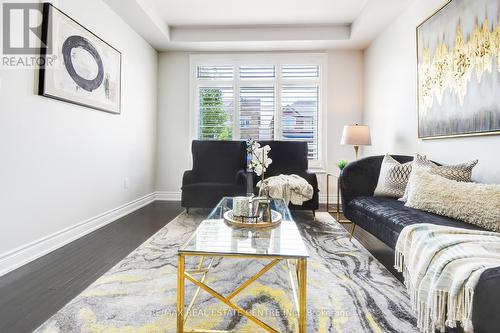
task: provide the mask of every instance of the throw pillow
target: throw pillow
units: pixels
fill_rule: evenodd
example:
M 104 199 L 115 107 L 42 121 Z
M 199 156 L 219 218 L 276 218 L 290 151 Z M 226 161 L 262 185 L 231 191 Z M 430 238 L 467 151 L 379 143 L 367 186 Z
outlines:
M 489 230 L 500 232 L 500 185 L 492 185 L 462 182 L 447 179 L 441 176 L 437 175 L 421 170 L 417 170 L 411 180 L 406 206 L 449 217 L 467 222 Z
M 429 160 L 427 160 L 426 156 L 422 156 L 416 153 L 412 167 L 412 171 L 408 179 L 411 180 L 413 174 L 417 169 L 421 169 L 430 171 L 431 173 L 439 175 L 448 179 L 457 181 L 466 182 L 472 182 L 472 170 L 477 164 L 479 160 L 475 160 L 471 162 L 454 165 L 447 165 L 439 166 Z M 399 200 L 404 201 L 408 200 L 407 199 L 408 193 L 411 182 L 409 181 L 403 197 Z
M 456 165 L 447 165 L 439 166 L 435 165 L 431 167 L 431 173 L 439 175 L 451 180 L 454 180 L 462 182 L 472 182 L 472 171 L 474 167 L 478 164 L 478 160 L 473 161 L 468 163 L 464 163 Z
M 408 184 L 410 184 L 410 180 L 411 180 L 416 170 L 419 169 L 425 170 L 429 171 L 433 166 L 437 166 L 436 164 L 429 160 L 428 160 L 426 156 L 422 156 L 418 154 L 415 154 L 414 159 L 412 165 L 412 169 L 410 175 L 408 179 Z M 404 193 L 403 197 L 398 200 L 404 201 L 408 200 L 407 199 L 409 189 L 409 185 L 407 185 Z
M 400 163 L 390 156 L 386 155 L 383 160 L 377 185 L 373 196 L 379 196 L 399 198 L 404 194 L 408 179 L 411 172 L 412 162 L 408 162 L 403 164 Z

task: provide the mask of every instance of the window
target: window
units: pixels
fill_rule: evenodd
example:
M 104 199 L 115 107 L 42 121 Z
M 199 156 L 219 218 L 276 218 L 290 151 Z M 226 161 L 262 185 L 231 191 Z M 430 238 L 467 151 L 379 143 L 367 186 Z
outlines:
M 283 129 L 282 136 L 283 140 L 293 141 L 296 140 L 308 142 L 308 158 L 314 160 L 318 158 L 318 111 L 319 89 L 317 85 L 284 85 L 282 89 L 282 96 L 281 100 Z M 293 119 L 293 125 L 290 120 Z
M 215 86 L 201 86 L 199 89 L 199 140 L 231 140 L 233 137 L 232 133 L 233 105 L 233 87 Z
M 196 96 L 192 108 L 194 121 L 193 136 L 201 140 L 243 140 L 251 138 L 258 140 L 304 141 L 308 143 L 308 156 L 311 167 L 321 167 L 324 157 L 321 132 L 322 108 L 324 104 L 321 100 L 323 80 L 322 75 L 325 56 L 320 54 L 303 54 L 283 55 L 191 55 L 192 73 L 192 89 Z
M 250 119 L 248 126 L 244 127 L 240 126 L 240 139 L 248 139 L 253 138 L 261 140 L 271 140 L 274 138 L 275 96 L 275 88 L 272 86 L 253 86 L 249 87 L 240 87 L 240 93 L 239 114 L 240 118 Z

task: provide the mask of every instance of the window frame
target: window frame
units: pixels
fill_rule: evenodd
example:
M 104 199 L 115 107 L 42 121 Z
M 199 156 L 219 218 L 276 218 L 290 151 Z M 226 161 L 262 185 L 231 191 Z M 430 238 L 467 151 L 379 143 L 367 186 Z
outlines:
M 212 53 L 210 54 L 190 54 L 189 120 L 190 124 L 190 137 L 193 141 L 198 138 L 198 132 L 199 116 L 198 112 L 199 86 L 218 86 L 225 85 L 233 87 L 233 138 L 240 138 L 240 87 L 264 86 L 272 84 L 275 88 L 275 113 L 274 138 L 278 140 L 282 139 L 282 102 L 281 93 L 283 85 L 305 85 L 313 83 L 318 85 L 318 125 L 317 132 L 318 148 L 316 160 L 309 160 L 309 170 L 317 172 L 323 172 L 327 163 L 327 152 L 326 148 L 327 130 L 326 124 L 327 120 L 327 53 L 268 53 L 218 54 Z M 319 65 L 319 78 L 282 78 L 282 65 L 297 65 Z M 209 65 L 230 65 L 234 67 L 232 79 L 210 79 L 197 77 L 198 66 L 205 66 Z M 275 78 L 240 78 L 240 72 L 239 67 L 243 65 L 275 65 Z

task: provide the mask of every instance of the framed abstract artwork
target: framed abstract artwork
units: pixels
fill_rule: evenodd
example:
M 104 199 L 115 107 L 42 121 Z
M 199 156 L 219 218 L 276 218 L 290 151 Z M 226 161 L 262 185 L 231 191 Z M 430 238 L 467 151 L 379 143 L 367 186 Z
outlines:
M 52 62 L 40 67 L 38 93 L 40 95 L 112 113 L 119 114 L 121 107 L 121 53 L 117 50 L 49 3 L 44 3 L 42 27 L 42 44 L 48 45 L 52 53 Z M 47 48 L 41 48 L 41 56 L 47 58 Z
M 424 139 L 476 135 L 500 134 L 500 23 L 499 19 L 500 7 L 500 0 L 451 0 L 429 18 L 417 27 L 418 105 L 418 137 Z

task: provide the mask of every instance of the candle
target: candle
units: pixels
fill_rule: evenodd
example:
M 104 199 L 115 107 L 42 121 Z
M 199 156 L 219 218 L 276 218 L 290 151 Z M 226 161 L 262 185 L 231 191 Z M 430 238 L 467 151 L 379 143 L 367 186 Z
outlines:
M 248 216 L 249 214 L 249 199 L 250 198 L 241 196 L 239 197 L 234 197 L 233 200 L 233 215 L 237 217 Z

